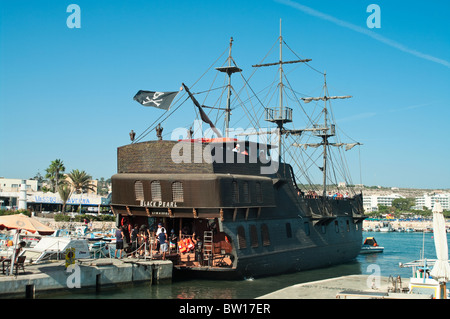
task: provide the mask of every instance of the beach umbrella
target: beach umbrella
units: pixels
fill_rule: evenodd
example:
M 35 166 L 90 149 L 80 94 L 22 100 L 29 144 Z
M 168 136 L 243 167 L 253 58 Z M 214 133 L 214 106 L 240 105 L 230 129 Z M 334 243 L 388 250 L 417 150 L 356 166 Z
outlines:
M 15 235 L 17 238 L 15 239 L 16 245 L 15 243 L 13 254 L 11 257 L 10 275 L 14 274 L 13 273 L 14 265 L 16 257 L 16 250 L 18 242 L 19 236 L 19 231 L 24 230 L 29 231 L 33 233 L 37 232 L 41 235 L 48 235 L 53 234 L 54 230 L 40 222 L 37 219 L 31 218 L 23 214 L 16 214 L 14 215 L 10 215 L 0 216 L 0 229 L 8 229 L 6 230 L 16 229 L 17 231 Z
M 437 260 L 431 272 L 431 276 L 437 279 L 442 282 L 446 282 L 450 280 L 450 267 L 448 257 L 448 248 L 446 231 L 445 226 L 445 221 L 442 212 L 443 210 L 441 204 L 437 202 L 434 206 L 433 211 L 433 227 L 435 246 L 436 250 Z
M 17 214 L 11 215 L 0 216 L 0 229 L 8 229 L 6 230 L 15 229 L 26 230 L 33 233 L 37 232 L 41 235 L 48 235 L 53 234 L 55 230 L 45 225 L 34 218 L 29 217 L 23 214 Z

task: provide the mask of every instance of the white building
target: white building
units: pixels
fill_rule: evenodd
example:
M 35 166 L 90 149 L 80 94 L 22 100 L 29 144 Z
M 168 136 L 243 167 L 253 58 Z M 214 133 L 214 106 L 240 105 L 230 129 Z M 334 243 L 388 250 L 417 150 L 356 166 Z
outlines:
M 427 209 L 432 210 L 434 207 L 435 202 L 439 202 L 444 210 L 450 210 L 450 193 L 444 193 L 442 194 L 435 194 L 431 195 L 425 194 L 423 196 L 415 198 L 415 205 L 413 209 L 423 210 L 424 208 Z
M 24 186 L 21 190 L 23 179 L 8 179 L 0 177 L 0 208 L 5 209 L 26 209 L 28 208 L 34 211 L 48 211 L 59 210 L 63 203 L 60 197 L 59 193 L 45 192 L 39 191 L 38 182 L 37 180 L 26 180 Z M 106 205 L 110 197 L 107 197 L 91 193 L 85 193 L 83 194 L 72 194 L 66 204 L 74 206 L 74 207 L 87 206 L 88 210 L 95 211 L 102 205 Z
M 398 194 L 392 194 L 390 195 L 383 195 L 379 196 L 377 195 L 373 195 L 363 196 L 363 205 L 365 212 L 369 212 L 378 211 L 378 205 L 388 206 L 392 206 L 392 201 L 395 199 L 400 198 L 404 198 L 404 197 Z
M 21 183 L 22 183 L 22 179 L 9 179 L 2 177 L 0 177 L 0 192 L 19 192 Z M 38 180 L 26 180 L 26 187 L 27 191 L 31 191 L 35 192 L 39 190 Z

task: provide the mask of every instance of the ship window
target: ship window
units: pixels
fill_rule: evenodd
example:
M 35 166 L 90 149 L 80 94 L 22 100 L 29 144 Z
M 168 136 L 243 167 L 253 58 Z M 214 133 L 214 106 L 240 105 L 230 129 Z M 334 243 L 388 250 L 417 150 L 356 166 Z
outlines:
M 262 203 L 263 202 L 262 191 L 261 184 L 258 182 L 257 181 L 255 186 L 256 194 L 256 200 L 258 203 Z
M 237 229 L 238 243 L 238 247 L 239 249 L 243 249 L 247 248 L 245 234 L 245 230 L 243 226 L 239 226 Z
M 270 240 L 268 226 L 266 224 L 262 224 L 261 227 L 261 234 L 262 238 L 263 246 L 270 246 Z
M 290 223 L 286 223 L 286 230 L 287 238 L 292 238 L 292 234 L 291 225 Z
M 258 247 L 259 245 L 258 240 L 257 229 L 255 225 L 250 225 L 250 235 L 251 247 L 254 248 Z
M 347 232 L 350 232 L 350 227 L 349 220 L 347 220 L 346 223 L 347 228 Z
M 324 235 L 326 232 L 326 225 L 321 224 L 323 225 L 321 225 L 321 230 Z
M 243 201 L 244 203 L 248 203 L 250 202 L 249 187 L 248 182 L 244 182 L 243 185 Z
M 239 189 L 237 181 L 233 181 L 232 186 L 232 197 L 233 203 L 238 203 L 239 201 Z
M 151 187 L 152 201 L 162 201 L 161 188 L 160 182 L 158 181 L 152 181 L 151 183 Z
M 309 222 L 305 222 L 304 224 L 304 228 L 306 235 L 308 235 L 309 237 L 310 233 L 310 229 Z
M 135 196 L 137 201 L 139 201 L 144 200 L 144 196 L 143 185 L 142 181 L 135 181 L 135 185 L 134 183 L 135 189 Z
M 173 183 L 172 184 L 172 197 L 174 202 L 182 202 L 184 201 L 183 190 L 183 184 L 180 182 L 175 182 Z
M 339 222 L 337 221 L 334 222 L 335 226 L 335 230 L 337 234 L 339 231 Z

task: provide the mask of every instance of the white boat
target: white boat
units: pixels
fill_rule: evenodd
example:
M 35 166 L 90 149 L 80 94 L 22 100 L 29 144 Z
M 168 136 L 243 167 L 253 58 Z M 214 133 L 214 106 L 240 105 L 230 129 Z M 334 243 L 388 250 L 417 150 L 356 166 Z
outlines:
M 442 212 L 443 210 L 440 203 L 436 203 L 433 209 L 433 230 L 437 259 L 430 260 L 423 257 L 419 260 L 404 264 L 400 263 L 399 267 L 411 267 L 413 273 L 409 285 L 409 293 L 412 294 L 426 295 L 436 299 L 448 299 L 449 294 L 445 284 L 450 280 L 450 265 L 448 259 L 448 250 L 447 237 L 445 227 L 445 221 Z
M 379 253 L 383 252 L 385 247 L 379 246 L 374 237 L 367 237 L 364 242 L 361 248 L 360 254 Z
M 435 259 L 421 259 L 404 264 L 400 263 L 399 266 L 403 268 L 412 268 L 412 277 L 410 277 L 409 288 L 408 294 L 412 294 L 427 295 L 434 299 L 448 299 L 448 293 L 445 282 L 441 282 L 437 280 L 431 276 L 431 269 L 430 267 L 435 265 L 436 261 Z
M 379 230 L 381 232 L 392 232 L 393 230 L 393 229 L 392 225 L 388 222 L 383 222 Z
M 47 236 L 42 238 L 36 246 L 32 248 L 25 248 L 23 254 L 27 257 L 25 258 L 33 263 L 38 263 L 43 261 L 52 260 L 61 260 L 65 258 L 66 249 L 71 248 L 75 248 L 75 259 L 86 258 L 90 258 L 90 254 L 87 240 L 83 239 L 79 239 L 67 237 L 57 237 Z

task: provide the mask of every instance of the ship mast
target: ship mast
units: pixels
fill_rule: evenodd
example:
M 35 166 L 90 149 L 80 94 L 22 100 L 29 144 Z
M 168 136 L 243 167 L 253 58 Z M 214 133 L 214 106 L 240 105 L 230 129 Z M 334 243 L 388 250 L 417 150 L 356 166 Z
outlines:
M 283 84 L 282 77 L 283 73 L 282 54 L 282 44 L 283 40 L 282 35 L 282 27 L 281 18 L 280 21 L 280 26 L 279 47 L 279 85 L 278 83 L 279 89 L 279 114 L 283 115 Z M 278 138 L 279 162 L 281 162 L 281 157 L 282 151 L 281 146 L 281 133 L 283 126 L 284 121 L 279 121 L 278 124 L 277 122 L 279 131 Z
M 274 123 L 278 126 L 278 142 L 279 160 L 281 163 L 282 148 L 281 135 L 285 133 L 285 131 L 283 127 L 284 123 L 292 122 L 292 109 L 283 105 L 283 90 L 284 86 L 283 81 L 283 64 L 290 64 L 295 63 L 308 62 L 312 59 L 306 59 L 291 61 L 283 61 L 282 52 L 283 46 L 282 25 L 282 21 L 280 18 L 279 52 L 279 61 L 274 63 L 270 63 L 253 65 L 253 67 L 263 67 L 270 66 L 279 65 L 279 81 L 278 85 L 279 93 L 279 103 L 278 108 L 274 107 L 275 108 L 265 107 L 265 120 Z
M 242 70 L 236 66 L 232 66 L 231 64 L 232 60 L 231 51 L 232 53 L 232 47 L 233 39 L 231 36 L 230 40 L 229 49 L 229 55 L 227 59 L 228 63 L 228 66 L 224 67 L 217 67 L 216 70 L 227 73 L 228 77 L 227 94 L 227 103 L 225 111 L 225 137 L 228 137 L 231 107 L 231 88 L 232 90 L 231 81 L 231 76 L 232 74 L 237 72 L 241 72 Z
M 347 99 L 352 97 L 350 96 L 328 96 L 328 92 L 326 78 L 326 72 L 324 72 L 324 85 L 323 89 L 324 95 L 323 97 L 319 97 L 301 98 L 306 103 L 313 101 L 324 101 L 324 106 L 323 110 L 324 122 L 323 126 L 318 125 L 318 126 L 312 129 L 307 129 L 304 131 L 311 131 L 315 132 L 315 135 L 322 138 L 323 154 L 323 165 L 321 169 L 323 174 L 323 198 L 327 197 L 326 196 L 327 188 L 327 166 L 328 146 L 335 146 L 337 147 L 346 146 L 346 149 L 349 149 L 356 145 L 362 145 L 359 143 L 350 144 L 344 143 L 329 143 L 328 138 L 334 136 L 335 136 L 335 124 L 328 124 L 328 114 L 327 101 L 331 99 Z M 306 146 L 313 146 L 310 144 L 293 144 L 293 146 Z
M 327 157 L 328 137 L 335 135 L 332 133 L 330 129 L 330 135 L 327 134 L 328 129 L 327 118 L 328 109 L 327 108 L 327 99 L 324 99 L 324 107 L 323 111 L 324 115 L 324 130 L 322 134 L 323 144 L 323 198 L 325 198 L 327 189 L 326 185 L 327 179 Z M 326 74 L 326 70 L 324 73 L 324 96 L 328 95 L 327 94 Z

